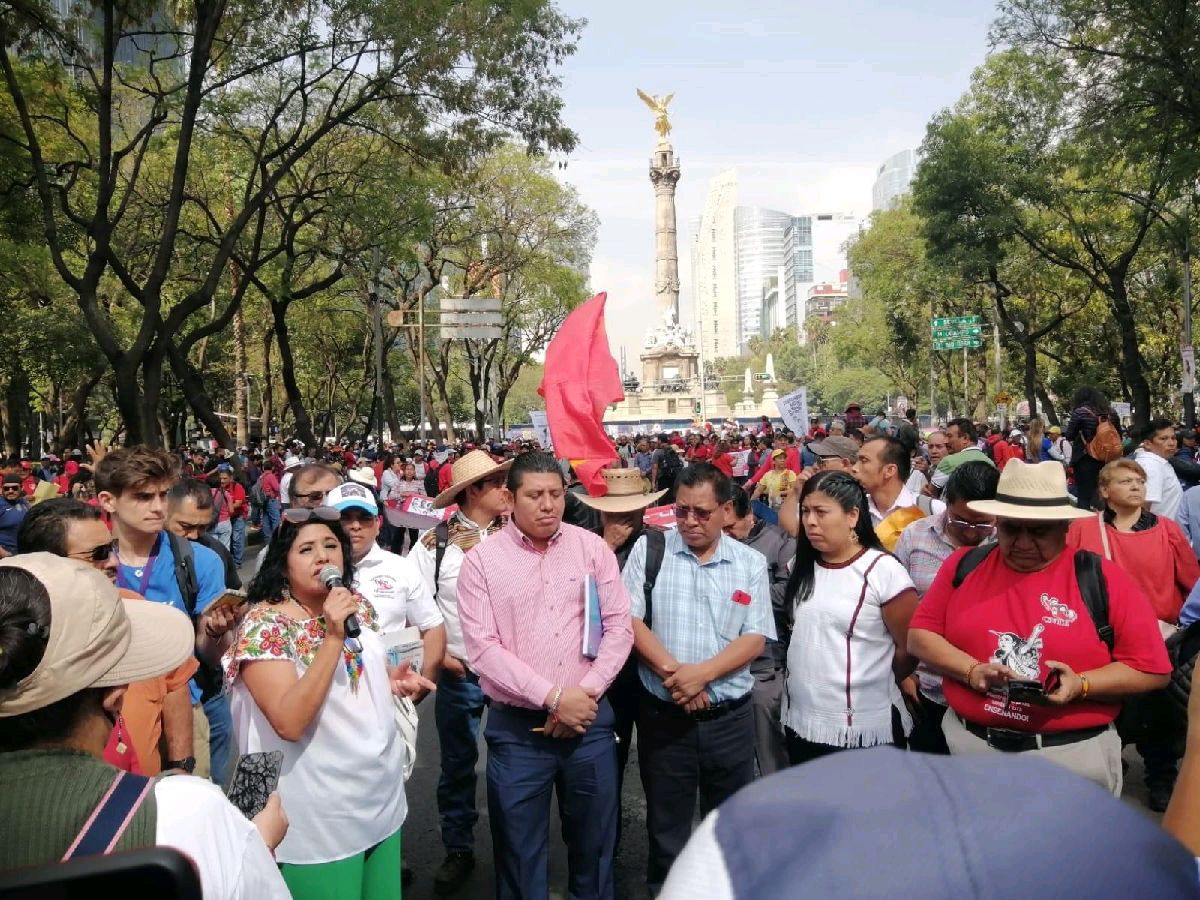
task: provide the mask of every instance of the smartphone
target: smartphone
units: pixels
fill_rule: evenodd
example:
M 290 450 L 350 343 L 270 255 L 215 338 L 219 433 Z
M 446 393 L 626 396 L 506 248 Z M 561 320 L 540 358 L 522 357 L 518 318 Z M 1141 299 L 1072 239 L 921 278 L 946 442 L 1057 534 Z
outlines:
M 1035 680 L 1014 679 L 1007 682 L 1006 689 L 1008 702 L 1015 702 L 1037 704 L 1045 704 L 1045 689 L 1041 681 Z
M 271 793 L 277 789 L 283 761 L 283 751 L 271 751 L 246 754 L 240 757 L 226 792 L 228 798 L 248 819 L 252 819 L 265 808 Z
M 215 600 L 205 611 L 207 612 L 214 611 L 223 607 L 235 608 L 245 603 L 247 599 L 247 592 L 244 590 L 230 589 L 227 588 L 223 594 Z
M 1047 695 L 1054 693 L 1059 687 L 1061 683 L 1060 673 L 1056 670 L 1050 670 L 1043 684 L 1044 693 Z

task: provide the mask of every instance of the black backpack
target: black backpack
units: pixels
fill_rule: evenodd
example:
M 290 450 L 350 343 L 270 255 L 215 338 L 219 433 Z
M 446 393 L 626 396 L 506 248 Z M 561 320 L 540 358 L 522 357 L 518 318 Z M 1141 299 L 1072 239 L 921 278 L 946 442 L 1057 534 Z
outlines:
M 658 465 L 656 490 L 669 490 L 674 488 L 679 473 L 684 466 L 678 453 L 670 447 L 663 452 L 662 460 Z
M 647 628 L 652 628 L 652 594 L 665 554 L 665 535 L 661 531 L 651 528 L 644 532 L 646 543 L 646 554 L 644 568 L 643 592 L 645 601 L 645 614 L 643 618 L 643 622 Z
M 1114 631 L 1109 621 L 1109 606 L 1107 585 L 1103 575 L 1100 557 L 1088 551 L 1079 550 L 1075 553 L 1074 564 L 1077 583 L 1085 605 L 1093 621 L 1098 635 L 1111 653 L 1114 642 Z M 996 547 L 996 543 L 987 543 L 974 548 L 961 557 L 956 567 L 952 585 L 956 589 L 961 586 L 970 573 L 983 563 Z
M 199 588 L 191 542 L 171 532 L 167 533 L 175 563 L 175 577 L 189 617 L 195 624 L 197 617 L 197 609 L 199 594 Z M 194 677 L 196 682 L 202 693 L 201 702 L 205 702 L 220 693 L 222 688 L 222 673 L 219 669 L 210 665 L 197 657 L 200 665 Z
M 1172 719 L 1186 733 L 1187 723 L 1187 713 L 1192 683 L 1193 672 L 1200 653 L 1200 620 L 1180 629 L 1166 639 L 1166 646 L 1172 666 L 1171 679 L 1165 690 L 1170 702 Z

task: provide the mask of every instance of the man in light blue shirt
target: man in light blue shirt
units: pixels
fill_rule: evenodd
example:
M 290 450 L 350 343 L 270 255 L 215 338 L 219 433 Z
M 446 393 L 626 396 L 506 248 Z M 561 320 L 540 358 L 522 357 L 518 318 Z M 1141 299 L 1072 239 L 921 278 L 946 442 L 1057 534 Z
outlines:
M 734 521 L 731 480 L 712 464 L 698 463 L 683 470 L 676 484 L 676 530 L 666 533 L 664 556 L 652 590 L 649 610 L 644 595 L 646 540 L 638 539 L 621 574 L 630 596 L 640 680 L 645 689 L 638 722 L 639 761 L 646 798 L 649 845 L 647 882 L 652 895 L 658 892 L 673 861 L 689 838 L 697 792 L 703 816 L 754 778 L 754 733 L 750 698 L 754 680 L 748 665 L 762 652 L 766 639 L 776 638 L 766 557 L 723 533 L 724 526 Z
M 225 592 L 224 566 L 219 556 L 204 546 L 190 542 L 195 589 L 194 597 L 186 597 L 180 584 L 172 542 L 165 530 L 167 511 L 167 492 L 178 477 L 177 461 L 167 452 L 142 446 L 111 451 L 97 463 L 95 475 L 98 503 L 110 515 L 118 562 L 117 585 L 150 600 L 172 605 L 198 623 L 197 652 L 201 658 L 211 660 L 219 657 L 225 633 L 232 623 L 215 623 L 202 616 L 208 606 Z M 190 683 L 194 721 L 202 725 L 207 721 L 212 779 L 219 784 L 225 783 L 233 753 L 232 724 L 228 701 L 218 688 L 209 696 L 203 695 L 196 678 Z M 196 767 L 196 757 L 168 761 L 165 768 L 178 768 L 190 772 Z M 202 703 L 203 719 L 197 719 Z

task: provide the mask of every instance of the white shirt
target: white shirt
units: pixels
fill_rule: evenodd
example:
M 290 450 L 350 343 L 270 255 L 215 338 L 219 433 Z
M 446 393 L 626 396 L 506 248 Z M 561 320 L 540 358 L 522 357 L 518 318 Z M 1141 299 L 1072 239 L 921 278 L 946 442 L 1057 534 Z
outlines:
M 443 624 L 443 616 L 432 596 L 429 586 L 412 560 L 386 550 L 373 542 L 367 555 L 355 564 L 355 588 L 375 607 L 380 633 L 389 634 L 414 624 L 423 632 Z
M 1177 517 L 1183 497 L 1182 487 L 1169 462 L 1161 457 L 1139 446 L 1133 458 L 1146 472 L 1145 502 L 1149 503 L 1151 512 L 1177 521 Z
M 154 785 L 156 811 L 156 844 L 173 848 L 187 855 L 196 864 L 205 900 L 285 900 L 291 896 L 274 861 L 254 824 L 229 803 L 219 788 L 208 780 L 190 776 L 179 775 L 158 779 Z
M 905 489 L 916 495 L 920 495 L 928 484 L 928 480 L 924 473 L 914 467 L 910 474 L 908 481 L 906 482 Z
M 318 716 L 298 742 L 281 739 L 254 701 L 242 678 L 236 677 L 228 691 L 235 734 L 240 753 L 283 751 L 284 757 L 278 790 L 290 823 L 287 835 L 275 852 L 279 863 L 312 864 L 341 860 L 365 851 L 399 831 L 407 812 L 403 776 L 405 751 L 397 729 L 383 643 L 376 631 L 363 627 L 360 637 L 364 670 L 354 691 L 345 665 L 339 662 Z M 298 676 L 303 677 L 307 667 L 298 659 L 293 660 Z M 230 655 L 223 660 L 228 668 Z
M 887 509 L 882 512 L 878 510 L 874 498 L 868 494 L 867 499 L 873 526 L 877 526 L 892 513 L 899 509 L 920 505 L 916 494 L 907 487 L 902 487 L 893 504 Z M 944 511 L 946 507 L 943 501 L 936 499 L 931 499 L 929 505 L 931 513 L 935 515 Z
M 457 594 L 457 580 L 465 555 L 464 550 L 450 542 L 445 549 L 437 585 L 434 586 L 435 550 L 426 548 L 422 540 L 411 549 L 407 558 L 415 563 L 422 579 L 434 595 L 442 614 L 446 628 L 447 654 L 465 662 L 467 655 L 458 611 Z M 464 516 L 455 514 L 459 525 L 477 528 L 481 542 L 488 537 L 486 528 L 480 528 Z
M 784 723 L 801 738 L 818 743 L 840 747 L 880 745 L 893 742 L 892 707 L 899 709 L 907 733 L 911 723 L 892 671 L 895 644 L 883 618 L 883 606 L 914 586 L 908 574 L 896 558 L 881 551 L 868 549 L 850 563 L 834 568 L 816 564 L 812 595 L 795 609 L 795 623 L 788 649 Z M 853 619 L 853 636 L 848 646 L 847 639 Z M 847 704 L 848 681 L 851 700 Z M 868 588 L 863 592 L 864 576 Z

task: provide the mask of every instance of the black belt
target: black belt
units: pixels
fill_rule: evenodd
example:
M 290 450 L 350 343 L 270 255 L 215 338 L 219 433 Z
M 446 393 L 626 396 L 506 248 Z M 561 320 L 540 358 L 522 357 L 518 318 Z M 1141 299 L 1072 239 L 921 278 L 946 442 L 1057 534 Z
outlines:
M 1007 729 L 983 726 L 957 716 L 968 732 L 983 740 L 991 747 L 1002 752 L 1025 752 L 1044 747 L 1062 746 L 1087 740 L 1099 736 L 1109 729 L 1109 725 L 1055 732 L 1029 733 Z
M 665 701 L 645 690 L 644 697 L 657 709 L 661 712 L 691 719 L 695 721 L 709 721 L 717 719 L 743 706 L 750 701 L 752 693 L 748 692 L 737 699 L 717 703 L 693 712 L 689 712 L 673 702 Z

